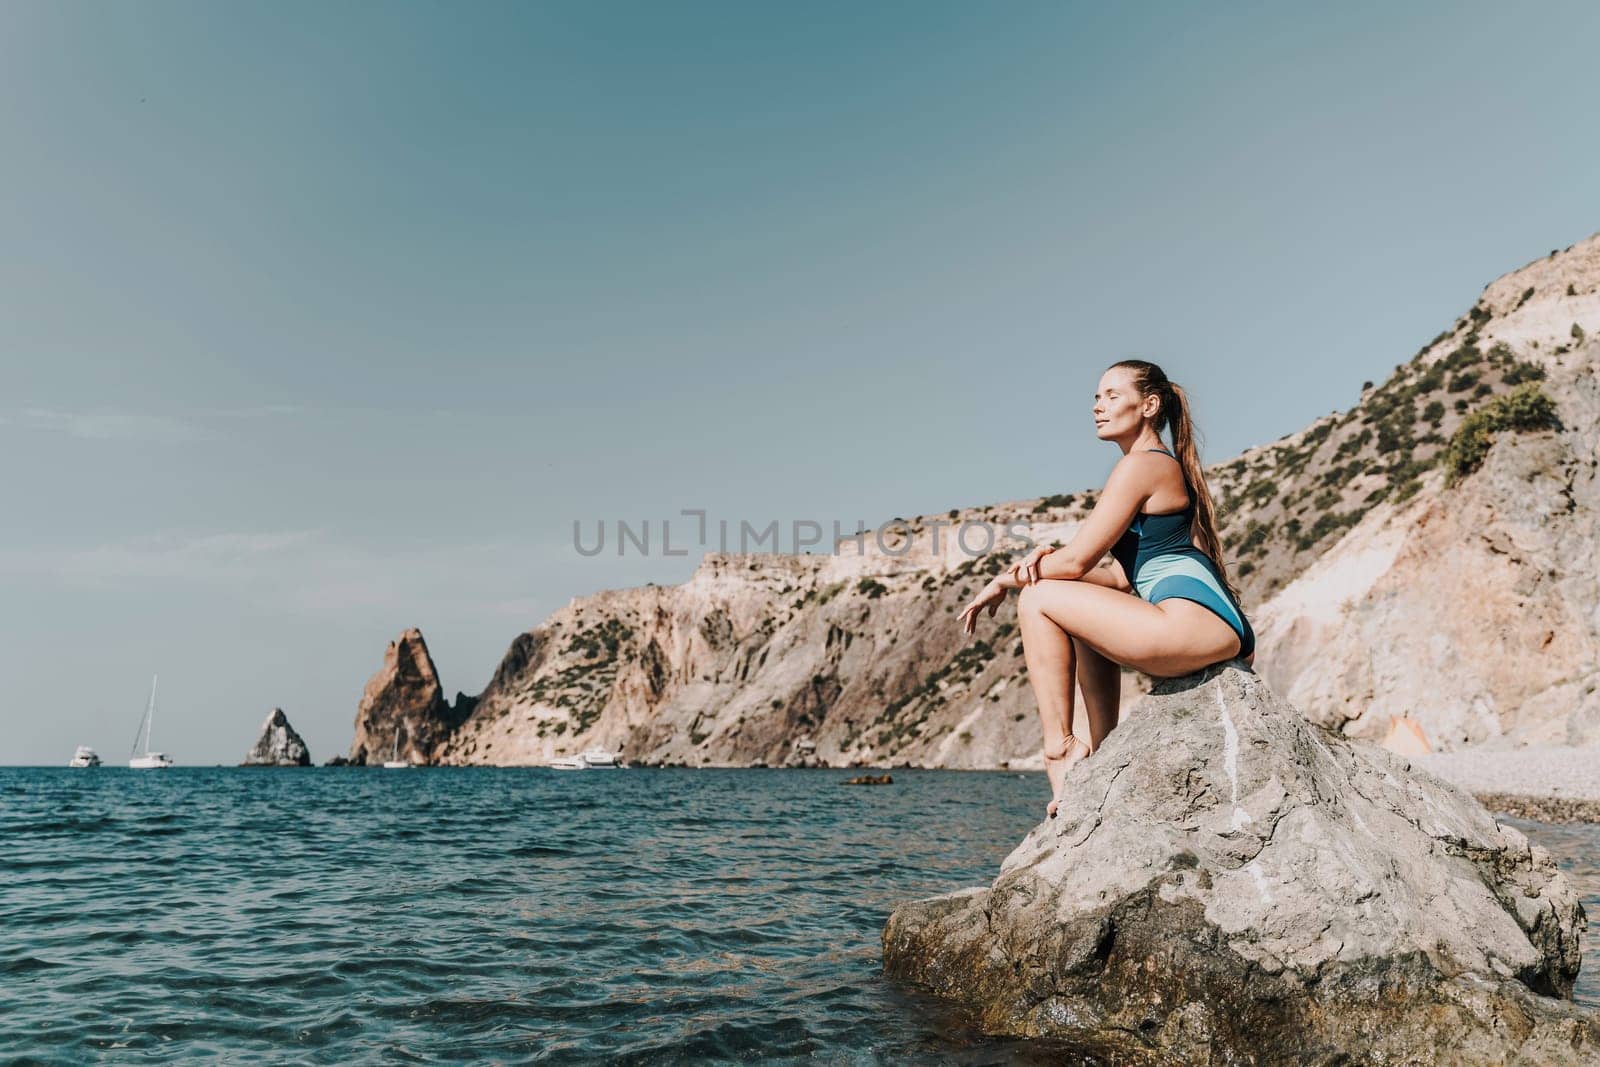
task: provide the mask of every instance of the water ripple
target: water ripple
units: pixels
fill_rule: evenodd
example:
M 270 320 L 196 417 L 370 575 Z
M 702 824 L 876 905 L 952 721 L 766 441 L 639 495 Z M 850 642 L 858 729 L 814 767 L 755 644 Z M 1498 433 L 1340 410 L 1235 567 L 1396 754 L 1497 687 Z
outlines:
M 879 935 L 888 910 L 903 900 L 987 881 L 1038 816 L 1042 774 L 898 772 L 889 788 L 843 788 L 844 771 L 702 771 L 650 769 L 589 773 L 485 769 L 271 771 L 199 768 L 152 772 L 0 768 L 0 827 L 6 846 L 0 932 L 0 1059 L 55 1063 L 133 1059 L 162 1062 L 428 1063 L 474 1059 L 523 1063 L 681 1064 L 734 1060 L 779 1063 L 1079 1063 L 1071 1051 L 1044 1043 L 994 1041 L 971 1032 L 953 1009 L 883 978 Z M 1600 829 L 1511 821 L 1558 857 L 1600 919 Z M 1600 940 L 1592 936 L 1577 1000 L 1600 1006 Z

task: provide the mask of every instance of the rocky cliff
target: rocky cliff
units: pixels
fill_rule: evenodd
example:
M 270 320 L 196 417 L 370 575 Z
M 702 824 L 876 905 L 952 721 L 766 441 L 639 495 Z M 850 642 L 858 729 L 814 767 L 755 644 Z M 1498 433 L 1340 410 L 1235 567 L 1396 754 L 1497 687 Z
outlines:
M 1476 743 L 1585 743 L 1600 739 L 1600 574 L 1596 556 L 1600 439 L 1600 344 L 1600 237 L 1593 237 L 1491 283 L 1472 309 L 1349 413 L 1321 422 L 1289 441 L 1296 467 L 1327 483 L 1332 515 L 1365 492 L 1376 495 L 1371 505 L 1319 554 L 1285 581 L 1253 616 L 1259 637 L 1257 666 L 1298 708 L 1350 735 L 1379 739 L 1395 716 L 1413 717 L 1437 749 Z M 1341 452 L 1367 432 L 1387 451 L 1354 472 Z M 1293 506 L 1273 517 L 1277 529 L 1298 513 Z M 1548 419 L 1528 397 L 1548 399 Z
M 403 760 L 417 764 L 430 763 L 436 750 L 472 708 L 472 698 L 459 698 L 454 706 L 448 704 L 421 631 L 412 627 L 387 646 L 383 666 L 367 682 L 357 713 L 349 761 L 354 764 L 381 763 L 387 760 Z
M 1259 637 L 1255 667 L 1308 715 L 1348 735 L 1380 740 L 1404 716 L 1432 747 L 1600 738 L 1600 583 L 1593 549 L 1600 498 L 1595 459 L 1599 440 L 1600 235 L 1495 280 L 1471 309 L 1380 384 L 1365 383 L 1357 405 L 1208 469 L 1228 559 Z M 835 555 L 709 554 L 683 586 L 609 590 L 576 600 L 515 640 L 472 713 L 454 730 L 436 707 L 420 716 L 435 744 L 408 738 L 411 750 L 448 763 L 537 764 L 595 743 L 622 750 L 632 761 L 701 764 L 905 763 L 946 767 L 1039 767 L 1039 726 L 1010 605 L 966 640 L 953 620 L 961 605 L 1023 549 L 1020 539 L 1003 539 L 974 559 L 951 536 L 961 523 L 1024 524 L 1035 541 L 1066 541 L 1094 504 L 1093 490 L 963 509 L 905 520 L 902 540 L 842 540 Z M 1149 678 L 1124 673 L 1125 705 L 1149 690 Z M 1201 425 L 1226 413 L 1199 411 Z
M 1008 557 L 1002 553 L 957 562 L 917 548 L 897 558 L 851 546 L 838 556 L 708 555 L 685 585 L 608 591 L 572 602 L 543 624 L 516 639 L 474 711 L 437 754 L 446 763 L 535 764 L 596 743 L 620 750 L 634 762 L 703 765 L 883 764 L 905 762 L 949 767 L 1038 766 L 1038 722 L 1013 621 L 1000 618 L 998 627 L 974 642 L 963 637 L 954 614 Z M 988 512 L 997 523 L 1028 514 L 1013 504 Z M 1126 690 L 1142 692 L 1141 679 L 1130 674 Z
M 282 708 L 275 708 L 265 720 L 257 740 L 243 761 L 242 766 L 310 766 L 312 761 L 306 744 L 290 724 Z
M 883 929 L 884 970 L 963 1004 L 985 1032 L 1064 1039 L 1112 1063 L 1347 1063 L 1358 1049 L 1362 1062 L 1417 1064 L 1585 1064 L 1600 1061 L 1600 1017 L 1571 1003 L 1586 918 L 1573 887 L 1545 851 L 1494 819 L 1471 797 L 1377 746 L 1358 745 L 1304 718 L 1254 674 L 1226 665 L 1162 683 L 1096 753 L 1069 770 L 1059 814 L 1036 827 L 1006 858 L 993 885 L 901 905 Z

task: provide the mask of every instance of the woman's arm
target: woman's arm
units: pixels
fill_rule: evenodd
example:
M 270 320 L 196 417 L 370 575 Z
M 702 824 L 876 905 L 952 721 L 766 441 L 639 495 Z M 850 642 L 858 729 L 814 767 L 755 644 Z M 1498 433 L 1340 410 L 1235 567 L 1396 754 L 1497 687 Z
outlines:
M 1051 552 L 1039 561 L 1036 571 L 1040 579 L 1079 579 L 1094 569 L 1108 550 L 1114 545 L 1152 494 L 1151 478 L 1137 468 L 1144 458 L 1131 453 L 1121 459 L 1113 469 L 1093 509 L 1068 544 Z M 1010 588 L 1020 588 L 1014 577 Z

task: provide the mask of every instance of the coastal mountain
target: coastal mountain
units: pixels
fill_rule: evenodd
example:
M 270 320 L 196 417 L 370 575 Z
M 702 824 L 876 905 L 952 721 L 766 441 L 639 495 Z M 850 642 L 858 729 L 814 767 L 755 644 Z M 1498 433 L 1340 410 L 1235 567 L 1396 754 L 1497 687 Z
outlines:
M 1470 310 L 1350 412 L 1322 420 L 1281 444 L 1272 469 L 1245 458 L 1252 480 L 1271 482 L 1274 469 L 1298 473 L 1267 494 L 1286 502 L 1263 520 L 1279 530 L 1331 520 L 1350 527 L 1293 571 L 1273 560 L 1274 592 L 1254 617 L 1259 638 L 1257 666 L 1280 694 L 1317 720 L 1355 737 L 1378 738 L 1399 715 L 1415 719 L 1435 748 L 1450 749 L 1476 743 L 1585 743 L 1600 740 L 1600 577 L 1595 549 L 1600 508 L 1600 380 L 1600 239 L 1598 235 L 1494 281 Z M 1300 511 L 1310 481 L 1328 508 Z M 1380 454 L 1366 459 L 1354 442 L 1369 435 Z M 1363 508 L 1362 493 L 1378 497 Z
M 242 766 L 310 766 L 312 761 L 306 744 L 292 726 L 281 708 L 274 708 L 265 721 L 257 741 L 245 757 Z
M 1595 557 L 1599 432 L 1600 235 L 1495 280 L 1469 310 L 1380 383 L 1363 383 L 1356 405 L 1207 469 L 1231 573 L 1259 636 L 1255 670 L 1307 716 L 1348 736 L 1379 740 L 1402 718 L 1432 747 L 1600 739 L 1600 594 Z M 912 517 L 895 536 L 841 540 L 827 556 L 709 553 L 684 585 L 610 590 L 576 599 L 515 640 L 474 708 L 446 708 L 425 651 L 390 649 L 418 681 L 389 666 L 369 684 L 352 750 L 387 756 L 397 720 L 417 723 L 400 745 L 437 763 L 529 764 L 601 744 L 637 762 L 703 765 L 901 764 L 960 768 L 1040 766 L 1038 722 L 1011 603 L 968 639 L 954 619 L 961 605 L 1024 549 L 1019 540 L 998 539 L 984 555 L 969 555 L 953 535 L 967 521 L 1003 531 L 1020 523 L 1037 542 L 1066 542 L 1095 503 L 1092 490 Z M 1125 707 L 1150 690 L 1150 678 L 1124 672 Z M 969 528 L 966 546 L 983 549 L 982 527 Z

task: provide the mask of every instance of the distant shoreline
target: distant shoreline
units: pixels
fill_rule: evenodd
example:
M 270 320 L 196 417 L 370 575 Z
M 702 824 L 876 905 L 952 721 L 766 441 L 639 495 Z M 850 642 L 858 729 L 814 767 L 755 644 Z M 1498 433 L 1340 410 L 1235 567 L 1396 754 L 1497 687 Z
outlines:
M 1516 818 L 1547 823 L 1570 824 L 1600 824 L 1600 800 L 1556 796 L 1497 793 L 1473 793 L 1474 797 L 1495 815 L 1506 815 Z
M 1493 814 L 1554 824 L 1600 824 L 1600 797 L 1474 789 L 1465 783 L 1456 782 Z M 745 770 L 861 772 L 865 771 L 1026 774 L 1043 772 L 1020 768 L 931 768 L 900 765 L 885 767 L 870 765 L 807 767 L 734 766 L 729 765 L 707 766 L 653 764 L 648 766 L 620 768 L 624 770 L 653 770 L 734 771 Z M 174 766 L 171 771 L 232 769 L 245 770 L 347 770 L 348 766 L 313 765 L 306 767 L 245 766 L 238 764 L 194 764 Z M 545 766 L 427 765 L 410 768 L 414 770 L 550 770 Z M 30 769 L 92 772 L 96 770 L 122 771 L 129 768 L 114 766 L 107 768 L 71 768 L 56 764 L 0 764 L 0 769 Z M 355 766 L 356 770 L 382 771 L 381 767 Z M 1417 760 L 1424 770 L 1440 774 L 1425 762 Z M 1458 776 L 1439 774 L 1449 780 Z

